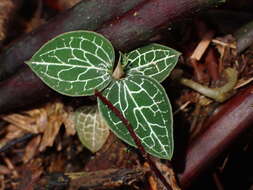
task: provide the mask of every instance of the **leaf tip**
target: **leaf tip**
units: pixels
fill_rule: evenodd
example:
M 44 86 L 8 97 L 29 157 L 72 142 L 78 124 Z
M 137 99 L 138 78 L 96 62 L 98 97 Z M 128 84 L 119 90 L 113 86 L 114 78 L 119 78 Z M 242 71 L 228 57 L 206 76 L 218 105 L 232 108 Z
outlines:
M 32 61 L 30 60 L 26 61 L 24 63 L 29 66 L 32 64 Z

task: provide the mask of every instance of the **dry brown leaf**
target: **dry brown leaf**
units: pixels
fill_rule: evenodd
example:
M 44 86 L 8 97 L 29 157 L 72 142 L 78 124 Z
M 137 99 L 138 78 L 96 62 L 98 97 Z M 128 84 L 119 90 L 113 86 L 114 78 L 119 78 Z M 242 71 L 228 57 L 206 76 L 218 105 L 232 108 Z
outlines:
M 62 116 L 64 113 L 64 107 L 62 103 L 58 102 L 57 102 L 53 104 L 48 104 L 46 107 L 47 112 L 48 116 L 48 120 L 47 125 L 43 134 L 43 135 L 39 150 L 41 151 L 45 150 L 46 147 L 51 146 L 53 145 L 55 138 L 57 135 L 59 131 L 62 124 L 63 124 L 63 120 Z
M 5 144 L 11 140 L 16 139 L 14 138 L 18 138 L 24 135 L 25 133 L 25 131 L 13 125 L 10 125 L 6 127 L 6 133 L 5 137 L 0 140 L 0 148 L 4 146 Z
M 66 131 L 66 135 L 69 136 L 75 135 L 76 132 L 74 118 L 74 113 L 71 107 L 68 107 L 64 110 L 67 110 L 63 113 L 65 114 L 62 114 L 63 119 L 63 123 L 65 127 Z
M 14 125 L 19 128 L 24 130 L 25 131 L 32 133 L 38 133 L 36 125 L 36 118 L 34 118 L 20 114 L 11 114 L 9 115 L 3 116 L 2 119 Z
M 38 137 L 33 138 L 28 144 L 25 149 L 25 153 L 23 157 L 23 162 L 26 163 L 34 157 L 38 151 L 38 148 L 40 144 L 41 140 L 41 136 L 36 136 Z
M 75 135 L 75 130 L 74 125 L 70 108 L 65 108 L 61 102 L 53 102 L 55 103 L 50 103 L 43 107 L 39 109 L 35 109 L 25 112 L 21 114 L 11 114 L 0 117 L 11 124 L 9 125 L 15 128 L 15 135 L 11 137 L 6 137 L 0 141 L 0 145 L 4 145 L 9 140 L 19 137 L 26 132 L 35 133 L 35 134 L 42 133 L 42 137 L 39 142 L 36 143 L 40 144 L 39 150 L 42 151 L 48 146 L 52 146 L 62 124 L 65 124 L 66 131 L 67 135 Z M 6 133 L 10 136 L 12 134 Z M 31 155 L 27 157 L 28 159 Z
M 62 123 L 63 122 L 59 120 L 57 116 L 51 116 L 47 127 L 45 131 L 44 132 L 40 146 L 39 150 L 41 151 L 45 150 L 45 148 L 49 146 L 49 147 L 53 145 L 55 138 L 57 135 L 59 131 L 60 127 Z

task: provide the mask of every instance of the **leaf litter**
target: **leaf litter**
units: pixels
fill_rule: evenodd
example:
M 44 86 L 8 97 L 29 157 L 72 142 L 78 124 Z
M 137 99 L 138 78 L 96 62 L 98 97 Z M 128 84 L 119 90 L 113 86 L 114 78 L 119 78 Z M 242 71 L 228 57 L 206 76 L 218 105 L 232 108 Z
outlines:
M 47 153 L 48 149 L 46 147 L 55 146 L 60 147 L 65 147 L 63 141 L 61 146 L 59 146 L 59 141 L 67 140 L 63 138 L 59 140 L 58 137 L 65 135 L 59 134 L 61 125 L 66 125 L 65 131 L 67 136 L 72 136 L 75 132 L 73 125 L 72 119 L 68 119 L 73 114 L 70 114 L 72 108 L 67 107 L 59 102 L 55 102 L 40 108 L 22 113 L 23 114 L 18 113 L 5 116 L 5 120 L 9 121 L 12 124 L 5 126 L 3 135 L 1 135 L 0 145 L 1 147 L 11 140 L 21 137 L 28 132 L 31 133 L 40 134 L 32 139 L 25 145 L 18 145 L 12 148 L 10 152 L 14 154 L 21 151 L 22 147 L 25 150 L 20 159 L 9 156 L 8 152 L 3 156 L 8 158 L 6 160 L 1 158 L 0 167 L 0 189 L 5 189 L 9 187 L 18 187 L 17 182 L 11 182 L 11 179 L 17 179 L 17 175 L 23 179 L 18 182 L 26 187 L 34 185 L 37 177 L 48 171 L 52 172 L 57 171 L 63 172 L 66 156 L 60 152 L 58 156 L 42 157 L 41 159 L 38 155 L 40 151 Z M 221 52 L 219 67 L 222 71 L 232 63 L 236 63 L 230 59 L 233 58 L 238 60 L 238 64 L 234 65 L 240 73 L 240 77 L 238 85 L 234 88 L 243 88 L 245 85 L 252 84 L 252 50 L 249 49 L 242 57 L 237 56 L 230 50 L 234 48 L 233 43 L 220 43 L 220 37 L 217 42 L 214 38 L 212 41 L 213 45 Z M 100 169 L 106 166 L 110 168 L 112 166 L 116 167 L 125 166 L 131 167 L 137 163 L 127 164 L 129 153 L 126 146 L 125 146 L 120 142 L 116 143 L 113 140 L 112 144 L 119 146 L 118 148 L 106 149 L 104 147 L 87 162 L 86 170 L 95 170 Z M 183 92 L 177 100 L 178 107 L 183 106 L 183 108 L 179 110 L 179 114 L 185 114 L 190 122 L 192 118 L 201 113 L 201 116 L 196 118 L 199 123 L 202 117 L 207 117 L 210 112 L 210 109 L 214 109 L 215 102 L 211 101 L 208 103 L 209 107 L 202 105 L 200 109 L 199 108 L 195 110 L 195 106 L 198 102 L 200 97 L 198 92 L 193 91 L 189 89 L 183 89 Z M 138 157 L 135 155 L 128 160 L 138 162 Z M 19 172 L 20 168 L 20 163 L 25 164 L 21 167 L 25 172 Z M 84 168 L 84 164 L 82 167 L 76 168 L 75 172 Z M 42 165 L 47 165 L 47 164 L 51 166 L 43 168 Z M 49 130 L 44 126 L 50 126 Z M 217 44 L 222 45 L 219 48 Z M 105 146 L 108 146 L 108 140 Z M 83 159 L 86 156 L 88 155 L 83 155 Z M 201 125 L 196 126 L 201 128 Z M 209 84 L 210 80 L 206 83 Z M 58 149 L 62 151 L 62 148 Z

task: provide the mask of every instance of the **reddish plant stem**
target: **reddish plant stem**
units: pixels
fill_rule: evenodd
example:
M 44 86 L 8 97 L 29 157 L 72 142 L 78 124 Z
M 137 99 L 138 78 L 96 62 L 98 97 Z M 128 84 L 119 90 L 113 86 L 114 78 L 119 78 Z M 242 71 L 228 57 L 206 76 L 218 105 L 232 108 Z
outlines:
M 104 104 L 108 106 L 108 107 L 123 123 L 127 128 L 130 134 L 138 148 L 141 152 L 143 157 L 144 157 L 149 164 L 151 168 L 152 171 L 154 172 L 158 179 L 162 180 L 161 181 L 167 189 L 167 190 L 171 190 L 171 187 L 155 164 L 152 160 L 149 155 L 145 150 L 140 140 L 137 136 L 133 129 L 132 125 L 130 123 L 123 115 L 107 98 L 102 95 L 102 93 L 96 90 L 95 91 L 95 96 L 99 98 Z

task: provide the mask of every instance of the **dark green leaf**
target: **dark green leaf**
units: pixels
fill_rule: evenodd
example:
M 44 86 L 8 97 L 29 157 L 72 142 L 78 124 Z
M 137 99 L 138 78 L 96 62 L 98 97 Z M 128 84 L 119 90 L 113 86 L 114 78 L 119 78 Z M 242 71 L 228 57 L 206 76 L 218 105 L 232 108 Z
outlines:
M 127 54 L 127 61 L 124 62 L 128 64 L 126 66 L 125 71 L 128 76 L 135 75 L 145 75 L 153 78 L 160 82 L 162 82 L 165 78 L 169 76 L 170 73 L 173 69 L 177 63 L 180 53 L 173 49 L 159 44 L 151 44 L 137 49 Z
M 129 121 L 132 125 L 137 135 L 140 139 L 147 152 L 155 156 L 166 159 L 171 159 L 173 152 L 173 128 L 172 130 L 173 120 L 171 106 L 167 96 L 162 86 L 154 79 L 144 76 L 137 76 L 133 75 L 121 80 L 114 81 L 103 93 L 121 112 Z M 116 135 L 124 141 L 131 145 L 136 145 L 128 132 L 127 128 L 123 124 L 108 107 L 99 100 L 99 108 L 108 125 Z
M 92 95 L 94 90 L 95 89 L 100 90 L 106 87 L 111 82 L 111 74 L 115 57 L 114 54 L 114 49 L 109 41 L 101 35 L 94 32 L 86 31 L 75 31 L 62 34 L 51 40 L 41 47 L 33 57 L 27 63 L 36 74 L 50 87 L 62 94 L 73 96 L 77 96 Z

